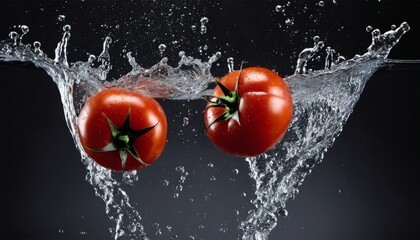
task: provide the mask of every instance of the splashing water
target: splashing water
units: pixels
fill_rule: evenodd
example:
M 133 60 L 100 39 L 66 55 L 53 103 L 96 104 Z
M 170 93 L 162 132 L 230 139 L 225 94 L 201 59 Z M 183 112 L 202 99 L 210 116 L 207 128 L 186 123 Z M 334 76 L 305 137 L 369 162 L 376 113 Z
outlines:
M 332 144 L 341 131 L 370 76 L 381 67 L 398 62 L 385 59 L 391 49 L 409 28 L 408 23 L 403 23 L 398 27 L 382 34 L 376 29 L 372 31 L 372 43 L 365 54 L 346 61 L 333 54 L 327 55 L 325 70 L 307 73 L 306 64 L 324 45 L 318 36 L 314 38 L 315 47 L 302 50 L 297 63 L 296 74 L 286 79 L 292 91 L 294 102 L 294 118 L 283 140 L 270 152 L 254 158 L 246 158 L 250 166 L 250 175 L 256 182 L 256 198 L 253 202 L 255 207 L 240 227 L 243 232 L 242 240 L 260 240 L 267 239 L 270 232 L 277 224 L 277 217 L 288 215 L 285 207 L 286 201 L 297 194 L 299 186 L 315 165 L 321 161 L 325 152 Z M 126 55 L 133 70 L 116 80 L 107 82 L 107 75 L 111 67 L 108 50 L 112 41 L 109 37 L 105 38 L 102 51 L 98 56 L 90 55 L 87 60 L 68 64 L 67 55 L 67 45 L 71 35 L 69 25 L 64 25 L 62 39 L 57 45 L 54 59 L 48 58 L 42 50 L 40 42 L 34 42 L 33 46 L 22 44 L 22 38 L 30 29 L 22 24 L 21 33 L 11 32 L 8 40 L 0 41 L 0 61 L 28 61 L 45 70 L 57 85 L 60 92 L 67 124 L 87 170 L 86 180 L 94 187 L 96 195 L 105 201 L 107 215 L 117 225 L 112 232 L 115 239 L 148 239 L 141 223 L 141 216 L 130 203 L 128 194 L 123 189 L 124 185 L 133 185 L 138 179 L 135 171 L 126 173 L 112 172 L 97 165 L 82 151 L 76 126 L 78 115 L 86 99 L 104 88 L 119 87 L 161 98 L 174 99 L 196 99 L 209 90 L 209 84 L 215 79 L 210 73 L 211 65 L 221 57 L 220 51 L 216 53 L 206 62 L 186 55 L 182 50 L 179 54 L 180 60 L 176 68 L 168 65 L 168 59 L 164 58 L 149 69 L 140 66 L 130 52 Z M 233 71 L 233 58 L 228 58 L 229 71 Z M 203 27 L 209 20 L 203 17 L 200 21 Z M 166 50 L 162 47 L 158 47 L 161 52 Z

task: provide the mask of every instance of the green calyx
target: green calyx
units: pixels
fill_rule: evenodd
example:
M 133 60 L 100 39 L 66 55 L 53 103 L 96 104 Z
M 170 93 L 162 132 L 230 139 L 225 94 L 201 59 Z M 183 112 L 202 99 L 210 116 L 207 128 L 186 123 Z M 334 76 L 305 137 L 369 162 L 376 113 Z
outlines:
M 154 125 L 150 127 L 138 130 L 134 130 L 130 128 L 130 109 L 129 107 L 125 120 L 121 128 L 116 127 L 114 123 L 103 113 L 109 125 L 112 136 L 112 141 L 103 148 L 95 149 L 89 148 L 89 150 L 96 152 L 102 152 L 119 151 L 119 153 L 122 165 L 122 170 L 125 170 L 127 159 L 128 153 L 136 160 L 142 164 L 147 166 L 151 164 L 145 163 L 139 156 L 134 146 L 134 141 L 139 137 L 145 134 L 157 126 L 159 122 Z
M 220 82 L 216 81 L 217 84 L 223 92 L 224 96 L 216 96 L 206 95 L 201 97 L 210 104 L 206 107 L 205 111 L 210 108 L 223 108 L 226 110 L 211 123 L 209 125 L 206 130 L 206 131 L 214 124 L 218 122 L 225 121 L 230 119 L 234 119 L 239 125 L 240 123 L 239 118 L 239 114 L 238 109 L 239 111 L 240 96 L 238 90 L 239 81 L 242 71 L 242 65 L 237 79 L 234 91 L 232 91 L 225 86 Z

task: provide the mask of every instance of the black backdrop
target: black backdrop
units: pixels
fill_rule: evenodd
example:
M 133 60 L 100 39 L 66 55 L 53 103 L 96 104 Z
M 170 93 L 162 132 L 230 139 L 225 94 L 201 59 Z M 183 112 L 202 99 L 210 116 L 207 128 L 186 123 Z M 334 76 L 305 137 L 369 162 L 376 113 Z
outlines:
M 109 34 L 116 40 L 110 54 L 114 65 L 112 76 L 117 77 L 129 69 L 121 53 L 122 49 L 133 51 L 142 65 L 150 66 L 161 59 L 156 47 L 162 42 L 168 45 L 166 55 L 176 64 L 178 51 L 184 50 L 193 56 L 207 58 L 199 55 L 198 46 L 208 45 L 208 54 L 222 50 L 223 57 L 212 71 L 215 76 L 220 76 L 227 70 L 225 66 L 226 58 L 233 55 L 237 62 L 244 59 L 251 65 L 259 65 L 275 69 L 283 75 L 290 75 L 297 55 L 301 49 L 312 45 L 310 37 L 318 35 L 345 56 L 351 57 L 356 53 L 363 53 L 371 41 L 364 29 L 368 24 L 388 31 L 390 25 L 408 21 L 412 28 L 390 54 L 390 58 L 412 59 L 420 58 L 418 43 L 420 28 L 417 13 L 420 9 L 420 2 L 414 1 L 338 1 L 337 6 L 328 0 L 321 9 L 311 1 L 304 3 L 292 1 L 284 17 L 273 10 L 277 4 L 287 4 L 280 1 L 167 1 L 163 3 L 119 1 L 41 1 L 0 1 L 0 39 L 5 39 L 15 24 L 29 24 L 30 31 L 25 41 L 39 40 L 48 55 L 52 56 L 63 23 L 56 20 L 59 14 L 66 15 L 66 22 L 72 25 L 69 60 L 86 60 L 86 52 L 97 54 L 101 51 L 101 40 Z M 324 159 L 305 180 L 296 199 L 288 202 L 289 215 L 281 219 L 269 239 L 413 239 L 417 232 L 419 192 L 419 87 L 420 67 L 401 70 L 381 70 L 371 78 L 342 133 Z M 114 226 L 106 216 L 103 202 L 95 196 L 92 188 L 84 179 L 86 173 L 65 123 L 59 95 L 54 84 L 45 73 L 29 64 L 0 64 L 1 140 L 0 208 L 1 212 L 0 239 L 110 239 L 109 228 Z M 168 144 L 163 155 L 153 167 L 139 172 L 139 182 L 128 190 L 134 204 L 142 216 L 148 235 L 152 239 L 166 239 L 177 233 L 180 240 L 192 235 L 199 239 L 234 239 L 237 233 L 234 210 L 240 210 L 240 220 L 245 217 L 252 198 L 253 184 L 247 175 L 247 164 L 241 159 L 227 157 L 202 136 L 196 137 L 191 132 L 192 127 L 202 131 L 200 110 L 204 103 L 198 101 L 182 102 L 160 100 L 170 119 Z M 164 188 L 161 183 L 166 178 L 176 183 L 179 174 L 173 169 L 182 164 L 190 173 L 180 199 L 172 199 L 173 186 Z M 198 25 L 201 16 L 210 18 L 207 35 L 191 32 L 190 25 Z M 164 235 L 155 236 L 153 222 L 160 222 Z M 278 27 L 289 17 L 294 17 L 295 25 Z M 190 124 L 185 128 L 181 128 L 183 116 L 190 116 Z M 229 181 L 235 168 L 240 172 L 235 181 Z M 175 18 L 182 12 L 188 13 L 183 21 Z M 307 13 L 298 15 L 305 4 L 308 8 Z M 166 224 L 174 227 L 171 234 L 166 229 Z M 218 230 L 224 227 L 229 229 L 225 234 Z M 199 201 L 205 195 L 210 201 Z M 213 174 L 218 180 L 208 181 Z M 207 166 L 210 162 L 216 166 L 211 169 Z M 188 202 L 189 198 L 196 199 L 195 203 Z M 171 16 L 170 5 L 175 5 Z M 314 68 L 322 64 L 314 62 Z M 176 8 L 185 4 L 187 8 Z

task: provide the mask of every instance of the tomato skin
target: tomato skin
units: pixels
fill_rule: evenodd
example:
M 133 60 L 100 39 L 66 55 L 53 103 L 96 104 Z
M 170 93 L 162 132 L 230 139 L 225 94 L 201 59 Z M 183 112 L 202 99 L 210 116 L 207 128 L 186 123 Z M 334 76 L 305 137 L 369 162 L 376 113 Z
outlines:
M 135 130 L 144 129 L 156 125 L 152 130 L 139 137 L 134 140 L 134 146 L 143 162 L 150 164 L 154 162 L 161 154 L 166 144 L 167 126 L 167 122 L 165 114 L 159 103 L 152 98 L 135 92 L 129 91 L 123 89 L 111 88 L 100 92 L 88 99 L 79 115 L 78 122 L 78 128 L 81 144 L 85 152 L 100 165 L 110 169 L 119 171 L 123 170 L 120 156 L 118 151 L 100 152 L 91 150 L 102 148 L 112 141 L 112 136 L 109 124 L 106 118 L 107 117 L 118 127 L 122 126 L 129 110 L 130 112 L 130 127 Z M 144 167 L 145 165 L 136 160 L 132 155 L 128 154 L 126 165 L 124 171 L 129 171 Z
M 286 83 L 279 75 L 268 69 L 257 67 L 252 67 L 229 73 L 219 80 L 224 86 L 233 92 L 239 75 L 238 92 L 240 97 L 238 110 L 239 122 L 232 118 L 212 124 L 225 110 L 223 107 L 215 107 L 207 108 L 204 113 L 204 119 L 209 139 L 217 146 L 227 153 L 238 156 L 246 157 L 259 155 L 273 148 L 281 139 L 287 130 L 293 114 L 293 105 L 291 93 Z M 218 85 L 214 91 L 213 96 L 218 97 L 225 96 Z

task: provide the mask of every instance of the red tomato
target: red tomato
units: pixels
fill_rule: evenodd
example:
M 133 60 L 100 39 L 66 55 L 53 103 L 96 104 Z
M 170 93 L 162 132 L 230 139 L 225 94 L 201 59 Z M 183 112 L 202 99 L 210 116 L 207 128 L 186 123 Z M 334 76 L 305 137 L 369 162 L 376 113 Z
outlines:
M 292 97 L 289 89 L 286 83 L 279 75 L 268 69 L 257 67 L 251 67 L 238 71 L 232 72 L 221 78 L 212 96 L 206 96 L 204 97 L 209 103 L 204 113 L 204 118 L 208 136 L 213 143 L 227 153 L 239 156 L 255 156 L 263 153 L 274 147 L 281 139 L 287 130 L 292 117 L 293 108 Z
M 121 89 L 112 88 L 100 92 L 88 99 L 80 113 L 78 120 L 78 127 L 81 144 L 86 153 L 99 164 L 109 169 L 131 171 L 151 164 L 159 157 L 163 150 L 166 143 L 167 127 L 167 122 L 165 114 L 159 103 L 152 98 L 138 93 Z

